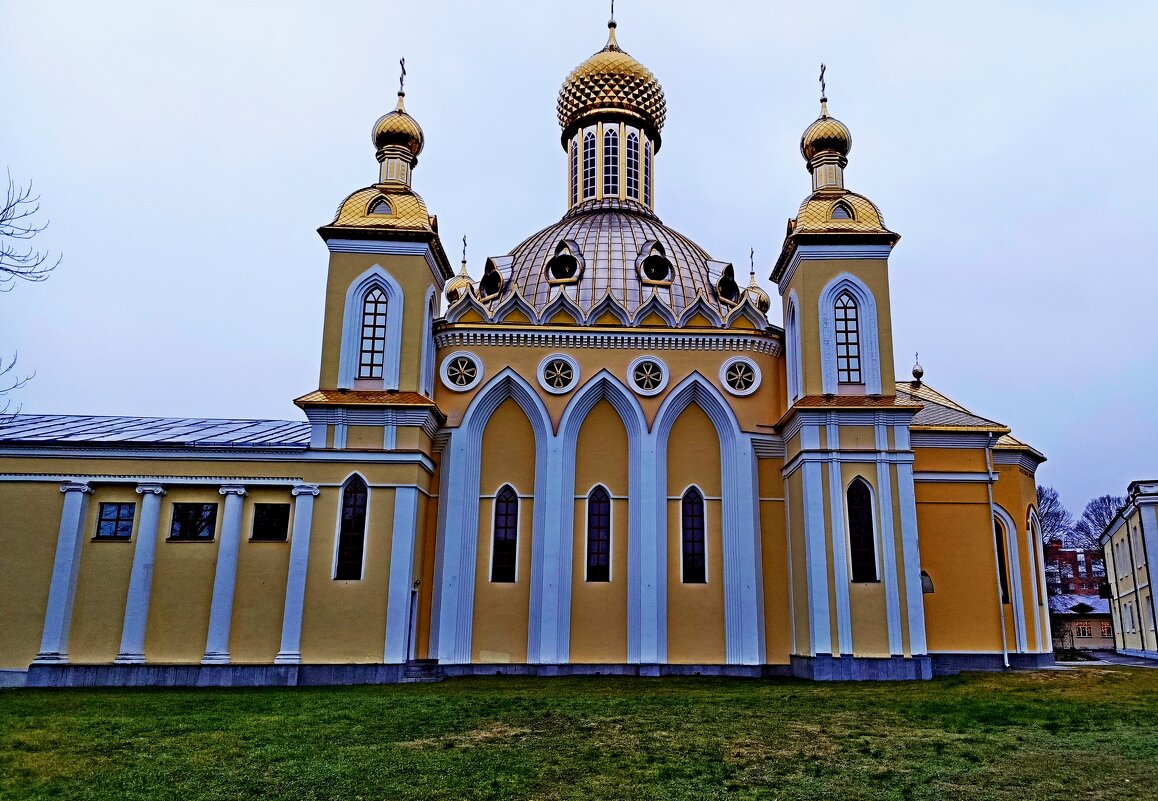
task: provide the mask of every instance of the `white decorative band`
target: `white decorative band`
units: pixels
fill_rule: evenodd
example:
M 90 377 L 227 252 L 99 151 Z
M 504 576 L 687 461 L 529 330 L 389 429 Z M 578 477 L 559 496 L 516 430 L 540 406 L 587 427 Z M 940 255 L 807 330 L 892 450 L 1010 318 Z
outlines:
M 990 472 L 914 472 L 913 480 L 919 482 L 985 482 L 996 481 L 998 477 L 996 473 Z
M 752 437 L 752 441 L 753 451 L 758 459 L 782 459 L 785 455 L 785 448 L 783 440 L 778 437 Z
M 435 334 L 436 343 L 439 348 L 492 346 L 497 347 L 524 347 L 564 349 L 575 348 L 642 350 L 688 350 L 762 353 L 778 356 L 782 353 L 781 343 L 774 338 L 745 335 L 643 334 L 589 332 L 548 332 L 456 330 Z
M 440 292 L 443 288 L 445 281 L 429 244 L 422 242 L 387 240 L 367 240 L 331 239 L 326 243 L 330 253 L 351 253 L 424 256 Z

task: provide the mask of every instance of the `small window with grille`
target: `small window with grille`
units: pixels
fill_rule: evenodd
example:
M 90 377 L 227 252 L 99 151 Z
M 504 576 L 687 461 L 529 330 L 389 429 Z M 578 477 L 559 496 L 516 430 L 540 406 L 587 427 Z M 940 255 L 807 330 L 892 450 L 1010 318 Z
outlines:
M 379 379 L 383 377 L 386 334 L 387 300 L 385 293 L 376 286 L 366 296 L 363 302 L 360 351 L 358 373 L 358 379 Z
M 583 199 L 594 198 L 596 193 L 596 139 L 594 133 L 589 131 L 584 135 L 583 154 Z
M 95 539 L 131 539 L 135 510 L 135 503 L 101 503 L 99 507 L 99 513 Z
M 861 365 L 858 306 L 852 296 L 847 292 L 842 292 L 836 301 L 834 310 L 836 343 L 837 371 L 838 382 L 848 384 L 863 384 Z
M 614 129 L 607 129 L 604 134 L 604 148 L 603 193 L 605 197 L 617 197 L 619 193 L 619 144 L 618 131 Z
M 173 509 L 169 539 L 177 541 L 211 541 L 214 537 L 217 512 L 217 503 L 173 503 Z
M 264 541 L 283 542 L 288 539 L 288 534 L 290 511 L 290 504 L 282 503 L 255 503 L 251 539 L 255 541 Z
M 625 166 L 625 182 L 626 196 L 630 199 L 639 200 L 639 143 L 638 136 L 634 131 L 627 135 Z
M 598 486 L 588 495 L 587 514 L 587 552 L 586 581 L 591 582 L 606 582 L 610 580 L 610 562 L 611 530 L 610 526 L 611 502 L 609 494 L 604 487 Z
M 515 583 L 517 576 L 518 497 L 513 488 L 508 485 L 502 488 L 495 499 L 491 581 L 498 583 Z
M 706 553 L 704 500 L 702 494 L 693 486 L 687 490 L 683 496 L 681 504 L 682 510 L 682 583 L 706 583 Z

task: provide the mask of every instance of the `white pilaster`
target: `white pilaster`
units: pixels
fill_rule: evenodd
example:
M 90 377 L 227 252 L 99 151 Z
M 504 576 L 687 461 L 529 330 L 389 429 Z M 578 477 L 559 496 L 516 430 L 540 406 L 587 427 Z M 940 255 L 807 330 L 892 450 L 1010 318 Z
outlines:
M 629 661 L 645 664 L 654 664 L 666 661 L 667 535 L 667 477 L 666 464 L 660 465 L 657 450 L 656 434 L 652 432 L 644 439 L 643 450 L 641 501 L 644 510 L 638 540 L 637 557 L 632 565 L 632 548 L 629 542 L 629 605 L 638 604 L 638 611 L 635 643 L 631 637 L 631 611 L 629 611 Z M 630 584 L 634 578 L 635 592 L 631 592 Z
M 52 576 L 46 610 L 41 646 L 34 663 L 66 663 L 68 659 L 68 644 L 76 585 L 79 566 L 88 496 L 93 491 L 86 482 L 64 482 L 60 488 L 64 498 Z
M 243 497 L 247 494 L 245 488 L 237 485 L 221 486 L 219 493 L 225 497 L 225 505 L 221 528 L 221 535 L 218 550 L 206 650 L 202 664 L 229 664 L 229 646 L 241 533 Z
M 833 564 L 833 578 L 836 601 L 836 618 L 838 641 L 837 655 L 853 653 L 848 550 L 848 539 L 845 529 L 845 498 L 841 462 L 835 457 L 840 448 L 839 427 L 835 414 L 830 413 L 826 426 L 827 447 L 830 457 L 828 465 L 831 529 Z
M 896 530 L 894 515 L 892 477 L 890 466 L 883 456 L 888 449 L 887 426 L 883 415 L 878 415 L 874 426 L 877 454 L 877 464 L 878 510 L 883 588 L 885 596 L 887 631 L 890 655 L 903 655 L 900 612 L 899 588 L 900 582 L 899 573 Z
M 830 611 L 830 595 L 827 548 L 827 534 L 824 516 L 823 489 L 823 472 L 819 462 L 807 462 L 802 466 L 806 572 L 808 581 L 808 591 L 810 642 L 811 655 L 833 653 Z M 801 431 L 801 450 L 819 450 L 819 427 L 806 425 Z
M 902 564 L 900 568 L 904 572 L 905 598 L 907 613 L 910 654 L 914 656 L 925 655 L 927 651 L 925 622 L 923 606 L 923 595 L 920 575 L 921 569 L 918 536 L 915 490 L 912 465 L 908 463 L 897 463 L 897 485 L 902 543 Z M 898 426 L 894 429 L 898 434 L 897 448 L 901 449 L 899 433 L 902 427 Z
M 290 552 L 282 626 L 281 644 L 274 664 L 297 664 L 301 662 L 300 646 L 303 612 L 312 525 L 314 501 L 320 490 L 316 484 L 299 484 L 290 491 L 295 498 L 293 531 L 291 535 Z
M 418 492 L 417 487 L 398 487 L 395 492 L 395 497 L 389 580 L 384 658 L 384 663 L 402 663 L 408 659 L 407 647 L 410 628 L 411 595 L 413 578 L 414 549 L 416 536 Z
M 145 663 L 144 648 L 151 594 L 161 502 L 161 497 L 166 493 L 160 484 L 139 484 L 135 491 L 143 497 L 125 610 L 120 648 L 115 662 L 123 664 Z

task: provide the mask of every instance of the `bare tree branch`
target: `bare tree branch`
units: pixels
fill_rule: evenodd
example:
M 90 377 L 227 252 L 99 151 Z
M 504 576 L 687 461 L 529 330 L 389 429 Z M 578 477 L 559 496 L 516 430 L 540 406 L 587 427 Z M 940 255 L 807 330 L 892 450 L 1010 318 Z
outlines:
M 10 291 L 18 279 L 35 283 L 46 280 L 61 262 L 63 256 L 58 256 L 54 261 L 48 251 L 42 251 L 29 244 L 18 244 L 34 238 L 48 227 L 49 221 L 39 222 L 34 219 L 40 210 L 39 195 L 34 195 L 31 181 L 27 186 L 15 184 L 9 171 L 6 198 L 0 209 L 0 292 Z
M 15 372 L 18 354 L 14 353 L 11 358 L 6 361 L 0 355 L 0 422 L 6 418 L 19 413 L 20 409 L 19 405 L 12 410 L 12 399 L 8 397 L 9 393 L 22 388 L 34 377 L 34 373 L 26 376 L 21 376 Z
M 1066 541 L 1069 537 L 1076 521 L 1071 513 L 1061 502 L 1059 494 L 1056 489 L 1046 486 L 1038 485 L 1036 490 L 1038 507 L 1038 514 L 1043 542 L 1047 544 L 1052 540 L 1059 539 Z
M 1110 522 L 1125 504 L 1127 500 L 1122 496 L 1103 495 L 1089 501 L 1083 511 L 1081 516 L 1074 525 L 1072 533 L 1075 543 L 1080 547 L 1092 549 L 1098 549 L 1098 539 Z

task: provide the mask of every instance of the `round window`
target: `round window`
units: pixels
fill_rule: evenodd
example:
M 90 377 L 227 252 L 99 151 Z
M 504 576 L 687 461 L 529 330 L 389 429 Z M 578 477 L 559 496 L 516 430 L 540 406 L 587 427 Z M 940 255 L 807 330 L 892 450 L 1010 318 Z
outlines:
M 638 393 L 647 396 L 656 395 L 666 387 L 669 378 L 667 367 L 657 358 L 650 356 L 642 356 L 631 362 L 628 368 L 628 373 L 631 384 Z
M 754 392 L 758 387 L 761 381 L 761 374 L 759 368 L 752 360 L 742 357 L 735 357 L 728 360 L 720 368 L 720 380 L 732 395 L 745 396 Z
M 553 354 L 542 361 L 538 368 L 538 379 L 541 386 L 549 392 L 559 394 L 569 391 L 576 385 L 580 371 L 577 362 L 569 356 L 562 354 Z
M 443 360 L 440 371 L 442 381 L 445 386 L 456 391 L 466 391 L 476 386 L 482 378 L 482 366 L 473 354 L 459 352 L 450 354 Z

